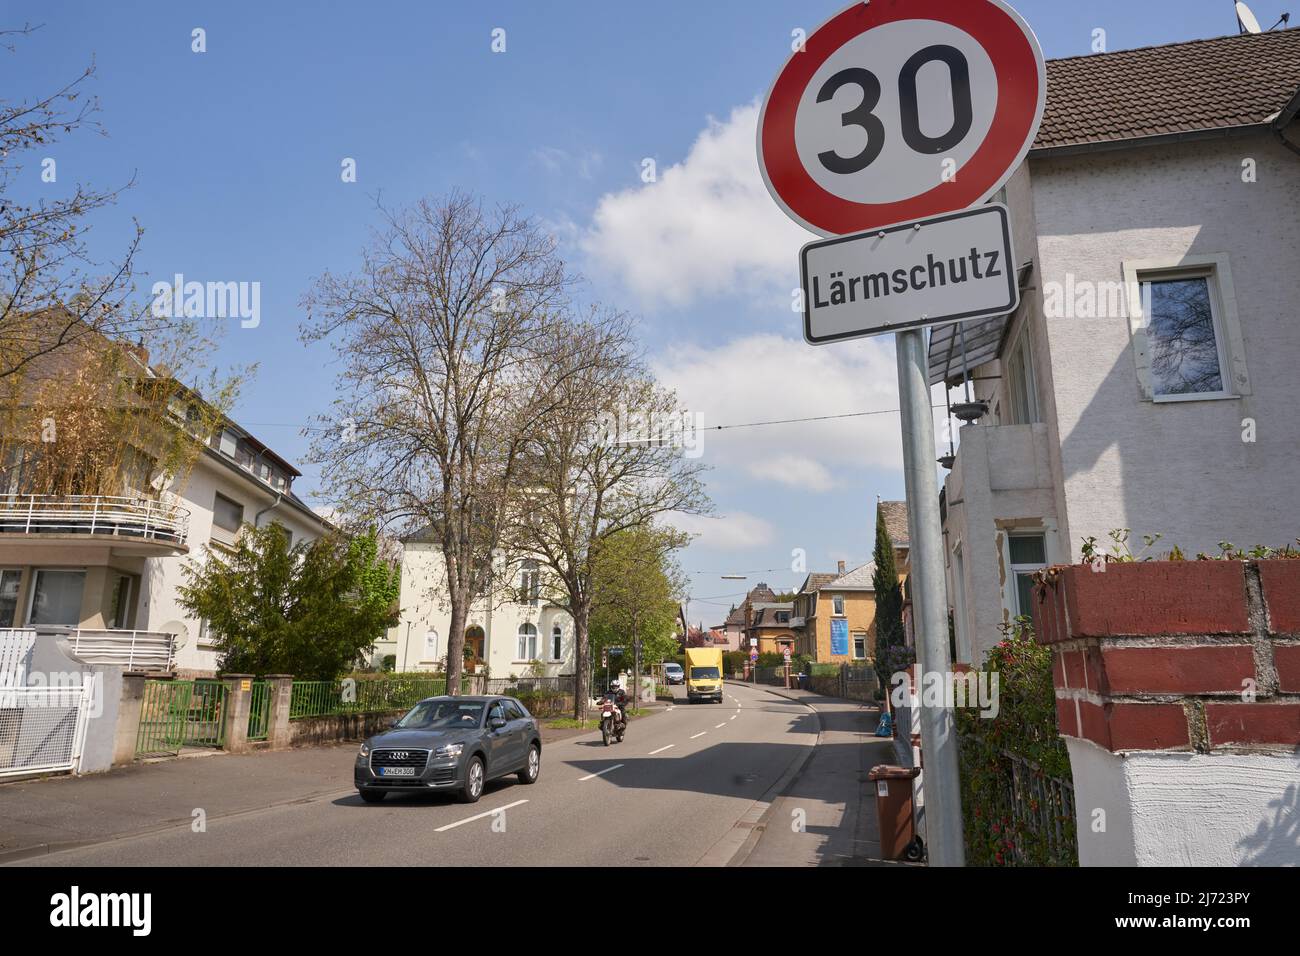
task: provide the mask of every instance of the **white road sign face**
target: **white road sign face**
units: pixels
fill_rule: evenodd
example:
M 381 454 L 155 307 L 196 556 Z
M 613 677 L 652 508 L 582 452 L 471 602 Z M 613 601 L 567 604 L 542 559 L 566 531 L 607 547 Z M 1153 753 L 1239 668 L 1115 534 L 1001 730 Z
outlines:
M 990 204 L 973 209 L 838 238 L 811 242 L 800 253 L 805 340 L 817 344 L 1009 313 L 1018 306 L 1019 292 L 1007 210 L 1002 204 Z
M 1039 127 L 1046 97 L 1045 65 L 1037 39 L 1022 18 L 1002 0 L 875 0 L 850 6 L 813 31 L 783 67 L 763 103 L 757 135 L 758 164 L 770 193 L 783 210 L 801 225 L 824 236 L 843 235 L 979 205 L 995 194 L 1025 157 Z

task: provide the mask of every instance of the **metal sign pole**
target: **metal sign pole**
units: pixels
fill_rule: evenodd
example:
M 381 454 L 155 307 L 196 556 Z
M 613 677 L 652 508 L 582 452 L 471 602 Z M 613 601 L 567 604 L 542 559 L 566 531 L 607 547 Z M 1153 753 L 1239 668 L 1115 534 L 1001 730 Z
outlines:
M 922 701 L 923 678 L 947 680 L 951 670 L 947 632 L 946 594 L 943 573 L 942 537 L 934 454 L 935 448 L 924 331 L 915 329 L 898 332 L 895 337 L 901 411 L 905 485 L 908 506 L 910 543 L 908 589 L 912 598 L 915 639 L 918 651 L 917 700 Z M 964 853 L 957 743 L 954 720 L 944 693 L 938 706 L 918 706 L 925 759 L 926 813 L 929 861 L 934 866 L 964 866 Z

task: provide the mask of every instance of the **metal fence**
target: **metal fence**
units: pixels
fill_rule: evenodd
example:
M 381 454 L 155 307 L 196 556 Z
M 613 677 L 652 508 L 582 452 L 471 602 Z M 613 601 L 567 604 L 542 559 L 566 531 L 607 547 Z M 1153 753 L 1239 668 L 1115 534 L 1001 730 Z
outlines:
M 189 510 L 177 506 L 139 497 L 101 496 L 7 495 L 0 499 L 0 532 L 33 534 L 50 533 L 125 536 L 157 540 L 177 545 L 185 543 L 188 528 Z
M 272 685 L 265 681 L 255 681 L 251 684 L 250 693 L 250 705 L 247 732 L 247 740 L 252 741 L 264 741 L 268 739 L 270 724 L 272 691 Z
M 0 687 L 0 777 L 77 770 L 84 741 L 94 683 L 87 681 L 82 685 L 67 687 L 42 686 L 24 687 Z
M 485 682 L 485 693 L 511 696 L 517 698 L 533 716 L 549 717 L 563 715 L 572 712 L 576 690 L 576 679 L 572 675 L 556 677 L 535 677 L 490 679 Z
M 972 865 L 1049 866 L 1078 866 L 1078 852 L 1074 787 L 1071 781 L 1050 776 L 1034 763 L 1008 750 L 998 750 L 991 767 L 982 768 L 991 773 L 994 783 L 980 794 L 978 819 L 972 818 L 974 807 L 966 807 L 968 856 Z M 974 759 L 987 760 L 988 749 L 971 747 L 973 742 L 968 732 L 960 736 L 963 763 Z M 982 859 L 991 846 L 993 859 Z M 967 791 L 964 802 L 976 802 Z M 963 777 L 970 772 L 963 768 Z
M 447 686 L 446 676 L 430 678 L 399 678 L 372 680 L 349 678 L 333 681 L 293 681 L 290 702 L 290 719 L 385 711 L 408 708 L 424 698 L 445 694 Z M 462 681 L 462 691 L 468 686 L 468 681 Z
M 185 747 L 222 747 L 225 739 L 224 727 L 228 689 L 224 682 L 213 680 L 179 681 L 145 680 L 136 748 L 137 756 L 154 756 L 175 754 Z

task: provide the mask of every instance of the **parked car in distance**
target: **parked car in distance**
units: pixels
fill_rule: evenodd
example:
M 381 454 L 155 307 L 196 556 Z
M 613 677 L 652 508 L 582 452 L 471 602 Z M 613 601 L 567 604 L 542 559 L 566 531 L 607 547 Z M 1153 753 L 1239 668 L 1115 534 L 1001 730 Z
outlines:
M 667 684 L 672 685 L 685 683 L 685 672 L 680 664 L 670 662 L 663 665 L 663 670 Z
M 539 724 L 519 700 L 507 696 L 439 697 L 421 700 L 389 730 L 367 739 L 360 747 L 354 766 L 354 783 L 363 801 L 380 802 L 390 792 L 449 791 L 468 804 L 479 800 L 488 781 L 516 772 L 522 784 L 536 783 L 540 772 L 541 744 Z

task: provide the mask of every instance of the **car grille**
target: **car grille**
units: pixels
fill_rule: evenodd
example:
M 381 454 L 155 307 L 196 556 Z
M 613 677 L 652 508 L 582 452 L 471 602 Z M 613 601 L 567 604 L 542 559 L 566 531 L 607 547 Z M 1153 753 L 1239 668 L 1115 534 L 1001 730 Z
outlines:
M 422 770 L 427 764 L 429 756 L 429 750 L 376 750 L 371 753 L 371 765 L 372 769 L 387 767 L 413 767 Z

